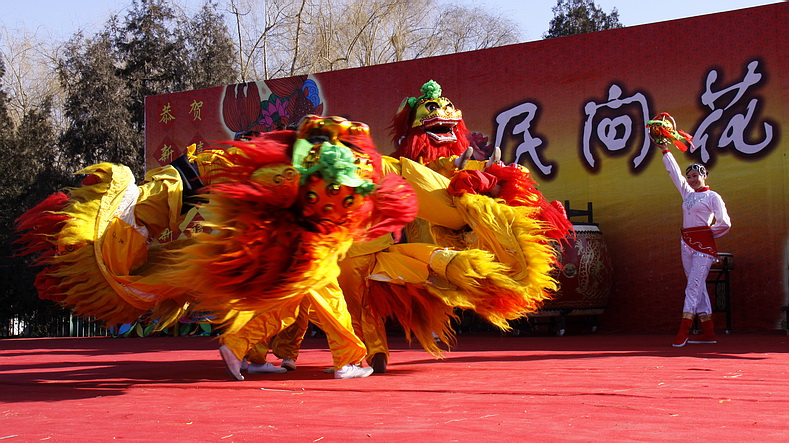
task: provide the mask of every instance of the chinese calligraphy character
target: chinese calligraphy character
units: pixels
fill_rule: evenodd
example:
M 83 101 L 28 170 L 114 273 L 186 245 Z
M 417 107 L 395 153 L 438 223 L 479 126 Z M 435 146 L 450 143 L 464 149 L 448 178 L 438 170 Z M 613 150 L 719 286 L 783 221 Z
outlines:
M 611 84 L 608 93 L 608 102 L 599 104 L 591 101 L 586 104 L 584 108 L 587 118 L 584 124 L 583 139 L 582 146 L 584 158 L 591 167 L 595 167 L 595 160 L 591 151 L 591 142 L 595 117 L 598 111 L 603 108 L 617 110 L 626 105 L 635 104 L 640 105 L 640 112 L 644 123 L 638 122 L 641 127 L 645 127 L 649 114 L 648 104 L 645 96 L 640 92 L 626 98 L 621 98 L 622 90 L 617 84 Z M 612 152 L 621 150 L 626 148 L 633 131 L 634 124 L 631 116 L 623 111 L 623 114 L 610 118 L 602 118 L 598 123 L 596 134 L 607 150 Z M 650 142 L 645 130 L 644 138 L 639 155 L 633 160 L 635 168 L 639 166 L 649 152 Z
M 160 164 L 164 164 L 169 163 L 172 158 L 174 151 L 173 147 L 170 145 L 165 144 L 162 148 L 160 157 L 158 160 Z
M 191 103 L 189 113 L 193 115 L 193 121 L 198 120 L 202 120 L 201 113 L 201 109 L 203 105 L 203 101 L 197 102 L 199 101 L 195 100 Z
M 172 235 L 172 230 L 168 229 L 170 228 L 165 228 L 161 233 L 159 237 L 158 238 L 159 242 L 166 242 L 170 240 Z
M 160 122 L 164 123 L 168 123 L 173 120 L 175 120 L 175 118 L 172 114 L 172 109 L 170 103 L 168 102 L 167 104 L 163 106 L 162 111 L 160 114 L 161 118 L 160 117 Z
M 707 131 L 712 125 L 723 117 L 725 111 L 730 109 L 742 99 L 749 88 L 759 83 L 762 78 L 762 74 L 757 72 L 758 61 L 751 61 L 748 65 L 743 80 L 728 87 L 714 92 L 712 88 L 718 77 L 717 71 L 713 69 L 707 75 L 705 92 L 701 96 L 701 103 L 713 110 L 702 122 L 698 127 L 694 135 L 695 148 L 690 151 L 701 150 L 701 162 L 709 162 L 710 156 L 707 146 L 709 139 Z M 758 105 L 758 99 L 752 98 L 745 107 L 745 112 L 732 115 L 718 141 L 717 147 L 722 148 L 732 144 L 736 150 L 745 154 L 754 154 L 760 152 L 772 142 L 773 136 L 773 126 L 767 122 L 763 122 L 764 132 L 763 142 L 751 145 L 745 141 L 745 134 Z M 724 103 L 722 107 L 715 105 L 718 100 L 730 92 L 737 92 L 728 103 Z
M 544 142 L 540 138 L 532 136 L 530 132 L 531 127 L 531 123 L 535 116 L 538 109 L 535 104 L 526 102 L 502 112 L 496 116 L 496 126 L 497 124 L 494 146 L 501 146 L 504 136 L 504 132 L 508 123 L 517 117 L 523 116 L 522 120 L 513 127 L 512 132 L 513 135 L 523 134 L 521 143 L 517 146 L 515 154 L 515 162 L 519 163 L 520 158 L 523 154 L 527 154 L 535 165 L 543 175 L 549 175 L 553 169 L 552 165 L 545 165 L 539 156 L 536 148 Z

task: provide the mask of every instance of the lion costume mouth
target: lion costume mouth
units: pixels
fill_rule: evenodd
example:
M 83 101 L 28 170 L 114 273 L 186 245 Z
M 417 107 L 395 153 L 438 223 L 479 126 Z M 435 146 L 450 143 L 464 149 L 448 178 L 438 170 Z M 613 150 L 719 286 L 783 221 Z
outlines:
M 421 120 L 422 127 L 427 135 L 431 137 L 435 141 L 439 143 L 453 143 L 457 141 L 456 135 L 453 131 L 455 127 L 461 120 L 461 118 L 450 118 L 435 116 Z

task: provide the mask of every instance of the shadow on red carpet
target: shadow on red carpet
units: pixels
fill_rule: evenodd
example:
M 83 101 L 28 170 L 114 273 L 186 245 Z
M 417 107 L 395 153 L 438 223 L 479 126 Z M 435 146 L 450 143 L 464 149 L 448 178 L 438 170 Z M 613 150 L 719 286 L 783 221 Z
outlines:
M 282 374 L 251 374 L 242 382 L 229 380 L 218 354 L 216 339 L 204 337 L 0 339 L 0 438 L 31 440 L 112 439 L 198 441 L 265 441 L 276 438 L 297 441 L 391 441 L 412 438 L 428 441 L 531 441 L 535 440 L 586 441 L 680 441 L 714 439 L 718 441 L 781 440 L 789 423 L 789 339 L 781 332 L 725 334 L 716 345 L 669 346 L 672 336 L 664 334 L 591 334 L 559 337 L 543 336 L 461 335 L 452 351 L 437 360 L 399 335 L 390 336 L 392 352 L 387 372 L 364 379 L 336 380 L 323 370 L 332 365 L 325 338 L 306 338 L 296 371 Z

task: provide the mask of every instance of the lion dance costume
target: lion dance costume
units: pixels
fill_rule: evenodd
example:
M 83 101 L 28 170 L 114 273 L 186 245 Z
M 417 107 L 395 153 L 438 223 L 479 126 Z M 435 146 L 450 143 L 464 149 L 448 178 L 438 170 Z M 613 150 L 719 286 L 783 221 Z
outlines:
M 454 340 L 450 324 L 456 308 L 473 310 L 495 325 L 507 330 L 508 322 L 535 311 L 557 286 L 551 272 L 557 260 L 551 241 L 565 237 L 571 226 L 561 210 L 542 197 L 524 167 L 463 161 L 468 142 L 461 115 L 434 84 L 415 100 L 407 100 L 401 112 L 411 116 L 401 140 L 418 149 L 419 143 L 406 132 L 420 133 L 439 144 L 426 151 L 403 151 L 401 158 L 381 158 L 374 148 L 366 125 L 338 118 L 309 116 L 296 131 L 271 132 L 247 141 L 230 142 L 231 149 L 189 153 L 179 167 L 169 166 L 149 171 L 143 184 L 137 187 L 127 167 L 105 163 L 79 171 L 87 175 L 81 187 L 52 196 L 19 218 L 18 226 L 25 253 L 37 253 L 42 270 L 36 278 L 40 297 L 58 301 L 83 316 L 93 317 L 110 324 L 125 323 L 146 315 L 164 328 L 191 311 L 209 311 L 223 325 L 220 352 L 232 377 L 241 380 L 241 361 L 262 344 L 267 352 L 269 339 L 305 317 L 308 310 L 327 333 L 337 378 L 367 376 L 359 362 L 388 350 L 381 319 L 393 316 L 403 325 L 409 339 L 415 336 L 428 352 L 441 356 L 433 334 L 449 345 Z M 155 246 L 148 240 L 181 223 L 187 189 L 205 186 L 200 205 L 212 232 L 200 232 L 189 238 Z M 431 242 L 394 244 L 390 236 L 418 216 L 430 227 Z M 338 281 L 349 296 L 347 306 Z
M 40 296 L 60 302 L 82 316 L 93 317 L 110 324 L 127 323 L 147 314 L 163 328 L 191 310 L 212 311 L 224 324 L 222 355 L 234 377 L 242 379 L 231 356 L 241 359 L 253 343 L 269 338 L 293 322 L 303 301 L 308 298 L 331 333 L 331 347 L 338 375 L 359 376 L 358 365 L 366 353 L 363 345 L 354 334 L 337 281 L 337 262 L 354 241 L 363 241 L 397 230 L 414 217 L 417 208 L 413 191 L 399 176 L 383 175 L 380 155 L 375 150 L 366 125 L 341 119 L 310 116 L 296 130 L 268 133 L 248 141 L 231 142 L 233 148 L 189 155 L 189 164 L 206 183 L 203 207 L 211 232 L 196 233 L 192 238 L 153 247 L 147 243 L 165 229 L 175 229 L 182 214 L 185 173 L 172 165 L 150 171 L 142 185 L 136 186 L 128 167 L 105 163 L 79 171 L 87 175 L 81 187 L 53 195 L 21 216 L 17 226 L 24 253 L 38 253 L 41 269 L 35 282 Z
M 428 352 L 440 357 L 441 351 L 434 337 L 448 346 L 455 340 L 451 325 L 456 308 L 472 310 L 496 326 L 506 330 L 510 321 L 536 311 L 558 286 L 551 272 L 556 264 L 556 251 L 551 242 L 564 239 L 573 230 L 559 202 L 549 203 L 537 189 L 527 170 L 517 165 L 505 166 L 497 162 L 467 161 L 471 151 L 469 137 L 461 112 L 442 92 L 439 85 L 432 80 L 423 85 L 421 97 L 406 97 L 393 120 L 391 135 L 397 148 L 391 157 L 384 157 L 384 169 L 404 177 L 418 194 L 420 218 L 406 227 L 407 243 L 396 244 L 389 234 L 368 243 L 355 243 L 341 264 L 340 282 L 353 318 L 354 329 L 367 347 L 367 361 L 379 372 L 384 372 L 389 356 L 383 318 L 396 317 L 410 339 L 414 336 Z M 293 358 L 297 345 L 283 346 L 280 341 L 274 352 L 283 358 Z M 285 335 L 299 343 L 301 336 L 298 332 Z M 307 326 L 303 318 L 301 334 Z

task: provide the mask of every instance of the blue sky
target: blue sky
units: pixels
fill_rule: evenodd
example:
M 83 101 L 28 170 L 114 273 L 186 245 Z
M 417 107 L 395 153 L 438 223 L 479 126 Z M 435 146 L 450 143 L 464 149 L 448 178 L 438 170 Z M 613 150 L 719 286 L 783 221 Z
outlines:
M 133 0 L 34 0 L 30 1 L 12 0 L 0 0 L 0 21 L 9 29 L 26 29 L 39 32 L 48 33 L 54 37 L 68 37 L 81 28 L 94 32 L 102 27 L 107 18 L 114 12 L 124 11 Z M 629 26 L 713 13 L 779 2 L 783 0 L 659 0 L 650 2 L 627 0 L 594 0 L 606 12 L 610 12 L 615 6 L 619 12 L 620 20 L 625 26 Z M 452 0 L 458 3 L 470 6 L 477 5 L 503 13 L 520 24 L 524 41 L 538 40 L 547 29 L 549 21 L 553 16 L 551 8 L 556 5 L 556 0 Z M 173 3 L 185 6 L 189 11 L 193 11 L 202 4 L 203 0 L 173 0 Z M 227 0 L 220 0 L 225 4 Z
M 626 26 L 632 26 L 732 10 L 774 3 L 781 3 L 782 0 L 763 1 L 755 0 L 665 0 L 645 1 L 623 0 L 593 0 L 601 8 L 608 14 L 615 8 L 618 10 L 621 23 Z M 501 11 L 521 25 L 524 41 L 539 40 L 547 30 L 550 21 L 553 17 L 552 8 L 557 4 L 556 0 L 453 0 L 457 3 L 468 5 L 483 5 Z

